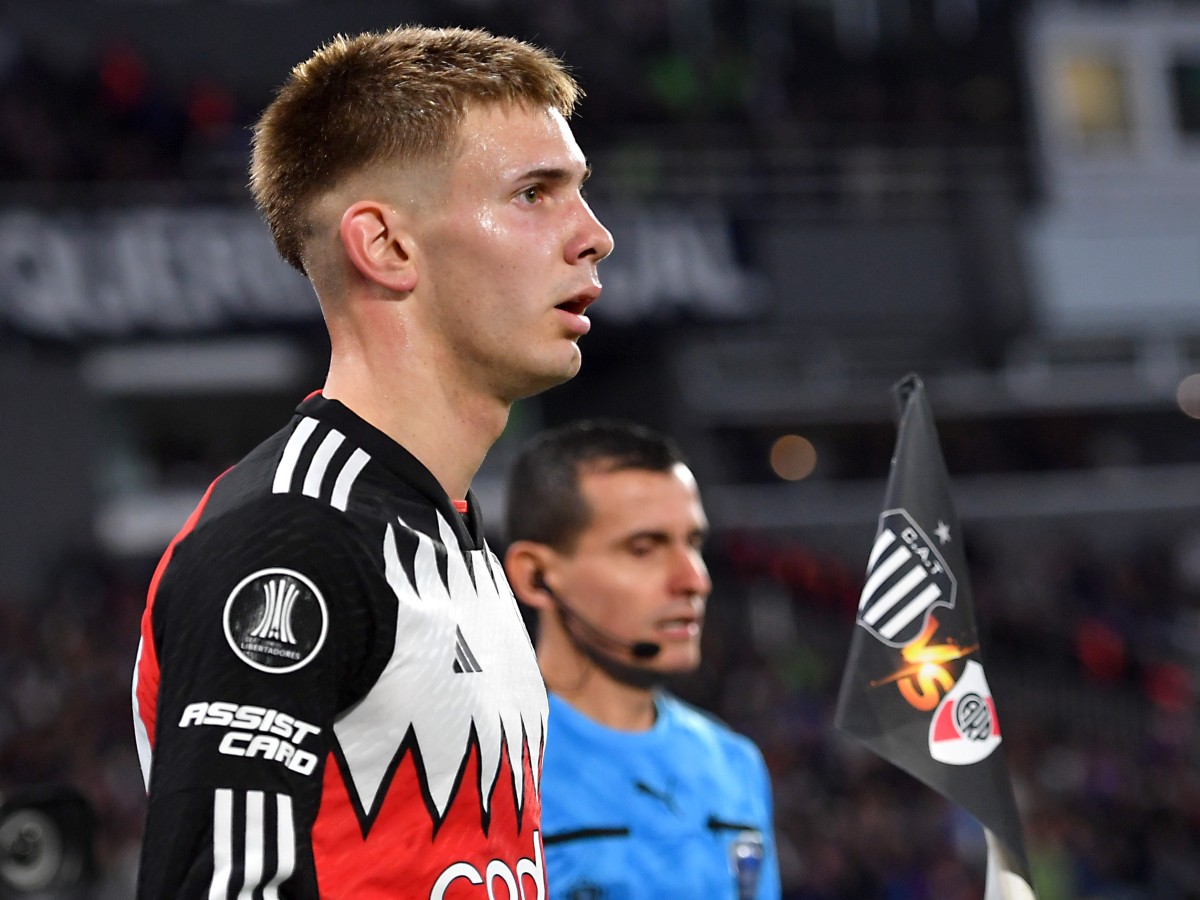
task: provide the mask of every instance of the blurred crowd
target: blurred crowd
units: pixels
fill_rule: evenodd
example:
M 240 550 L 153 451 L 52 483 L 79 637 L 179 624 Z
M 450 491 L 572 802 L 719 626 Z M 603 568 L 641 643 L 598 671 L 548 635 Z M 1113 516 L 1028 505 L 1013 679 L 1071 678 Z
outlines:
M 130 45 L 113 45 L 98 51 L 93 66 L 80 73 L 24 47 L 14 36 L 0 33 L 0 179 L 7 181 L 70 182 L 149 180 L 155 181 L 208 176 L 219 170 L 227 154 L 242 161 L 248 148 L 247 111 L 240 108 L 235 93 L 215 78 L 199 78 L 181 91 L 168 90 L 141 54 Z
M 98 817 L 95 847 L 98 879 L 86 896 L 91 900 L 128 900 L 132 895 L 146 797 L 132 735 L 131 702 L 132 670 L 149 572 L 122 573 L 98 556 L 73 554 L 47 578 L 48 588 L 32 608 L 0 602 L 0 783 L 0 801 L 22 803 L 42 789 L 65 784 L 83 794 Z
M 1137 900 L 1200 897 L 1200 789 L 1194 692 L 1195 614 L 1200 591 L 1179 561 L 1148 550 L 1113 556 L 1059 540 L 1046 543 L 1015 572 L 975 548 L 972 575 L 989 679 L 996 695 L 1036 887 L 1041 900 Z M 970 816 L 834 730 L 832 718 L 861 584 L 858 561 L 814 550 L 795 540 L 747 534 L 720 536 L 709 552 L 716 585 L 706 633 L 706 662 L 700 674 L 676 686 L 677 691 L 757 739 L 772 770 L 785 897 L 791 900 L 972 900 L 982 895 L 985 855 L 983 832 Z M 89 896 L 114 900 L 130 897 L 145 799 L 132 738 L 129 684 L 148 569 L 77 556 L 56 570 L 46 595 L 28 610 L 0 605 L 0 795 L 64 781 L 86 795 L 101 819 L 97 847 L 100 881 Z
M 588 147 L 617 145 L 641 126 L 724 123 L 769 132 L 793 125 L 789 140 L 821 142 L 830 129 L 866 129 L 878 140 L 899 140 L 919 129 L 927 143 L 961 131 L 1012 137 L 1022 118 L 1015 26 L 1018 3 L 976 0 L 961 5 L 971 15 L 933 16 L 926 3 L 912 3 L 913 15 L 883 17 L 881 33 L 858 33 L 841 29 L 827 5 L 623 0 L 606 4 L 465 2 L 461 11 L 431 3 L 424 20 L 432 24 L 469 21 L 550 46 L 568 60 L 589 94 L 575 130 Z M 218 71 L 168 72 L 132 40 L 101 39 L 84 62 L 63 59 L 0 25 L 0 181 L 115 181 L 242 177 L 249 137 L 248 126 L 269 98 Z M 406 20 L 421 18 L 417 2 L 405 11 Z M 182 34 L 164 34 L 163 40 L 186 40 Z M 276 83 L 283 73 L 270 73 L 265 83 Z

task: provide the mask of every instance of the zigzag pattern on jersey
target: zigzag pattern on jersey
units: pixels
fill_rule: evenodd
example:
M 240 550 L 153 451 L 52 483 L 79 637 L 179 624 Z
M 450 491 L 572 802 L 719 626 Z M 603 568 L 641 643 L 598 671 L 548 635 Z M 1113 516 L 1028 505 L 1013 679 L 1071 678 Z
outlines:
M 481 799 L 475 795 L 480 757 L 476 743 L 472 745 L 444 818 L 435 822 L 428 814 L 428 798 L 423 795 L 422 759 L 416 751 L 403 753 L 389 777 L 393 780 L 369 829 L 364 827 L 338 766 L 331 760 L 326 764 L 320 811 L 312 832 L 321 898 L 425 897 L 417 886 L 424 885 L 426 891 L 446 869 L 449 862 L 472 864 L 481 873 L 500 859 L 519 871 L 521 858 L 540 859 L 539 838 L 540 805 L 532 778 L 540 762 L 526 757 L 517 773 L 510 771 L 506 753 L 501 756 L 500 769 L 486 819 L 480 821 Z M 503 787 L 522 780 L 526 805 L 518 809 L 514 792 Z M 541 890 L 522 894 L 529 898 L 547 896 Z M 410 886 L 412 892 L 396 894 L 398 885 Z M 466 896 L 454 890 L 446 896 Z
M 398 518 L 386 528 L 383 551 L 386 577 L 400 605 L 395 649 L 374 690 L 334 727 L 352 791 L 356 794 L 366 828 L 376 818 L 403 757 L 410 756 L 434 825 L 447 817 L 467 772 L 473 770 L 480 822 L 486 823 L 503 769 L 519 820 L 526 802 L 527 781 L 537 793 L 545 731 L 545 700 L 540 681 L 513 681 L 512 654 L 532 650 L 499 560 L 488 549 L 462 552 L 447 520 L 437 515 L 440 542 Z M 461 639 L 470 644 L 480 670 L 469 677 L 453 671 Z M 396 528 L 403 529 L 416 543 L 411 580 L 401 560 Z M 444 581 L 438 566 L 438 552 L 445 553 L 446 576 Z M 540 710 L 534 721 L 527 721 L 521 709 Z
M 367 452 L 346 442 L 344 433 L 312 417 L 304 417 L 288 439 L 276 468 L 272 484 L 272 493 L 298 493 L 315 498 L 324 499 L 337 509 L 345 511 L 356 479 L 371 458 Z

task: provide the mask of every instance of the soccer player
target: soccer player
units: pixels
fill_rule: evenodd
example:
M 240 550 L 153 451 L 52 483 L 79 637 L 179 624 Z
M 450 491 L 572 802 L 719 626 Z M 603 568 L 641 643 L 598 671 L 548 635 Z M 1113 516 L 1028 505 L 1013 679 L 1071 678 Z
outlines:
M 546 891 L 538 793 L 548 702 L 532 649 L 499 561 L 488 548 L 470 481 L 517 400 L 573 376 L 581 364 L 577 341 L 590 327 L 584 311 L 601 291 L 596 268 L 613 243 L 580 194 L 589 168 L 567 122 L 578 88 L 554 56 L 526 44 L 479 31 L 404 28 L 334 40 L 296 67 L 256 125 L 250 183 L 282 256 L 311 279 L 328 328 L 332 354 L 324 388 L 301 403 L 292 421 L 216 480 L 157 568 L 143 619 L 133 696 L 138 746 L 150 796 L 138 891 L 147 900 L 314 898 L 465 900 L 484 897 L 541 898 Z
M 700 662 L 700 638 L 711 582 L 700 550 L 708 527 L 695 480 L 674 443 L 649 430 L 622 422 L 589 421 L 541 433 L 518 454 L 509 479 L 505 568 L 518 598 L 537 610 L 537 656 L 550 693 L 550 720 L 542 784 L 545 861 L 553 900 L 660 898 L 764 900 L 780 895 L 769 776 L 755 744 L 659 687 L 664 677 L 694 670 Z

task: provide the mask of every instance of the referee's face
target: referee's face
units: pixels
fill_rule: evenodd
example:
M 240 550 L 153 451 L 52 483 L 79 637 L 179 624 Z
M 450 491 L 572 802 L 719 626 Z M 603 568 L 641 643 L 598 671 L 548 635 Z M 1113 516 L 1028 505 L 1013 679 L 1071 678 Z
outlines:
M 582 472 L 579 486 L 592 514 L 588 527 L 580 534 L 572 554 L 559 559 L 554 574 L 562 596 L 578 614 L 605 633 L 626 643 L 653 642 L 661 649 L 649 660 L 620 659 L 664 673 L 690 671 L 699 664 L 701 631 L 711 583 L 701 550 L 708 526 L 694 477 L 686 466 L 677 465 L 667 473 L 637 469 Z M 603 651 L 611 656 L 616 652 L 611 645 Z

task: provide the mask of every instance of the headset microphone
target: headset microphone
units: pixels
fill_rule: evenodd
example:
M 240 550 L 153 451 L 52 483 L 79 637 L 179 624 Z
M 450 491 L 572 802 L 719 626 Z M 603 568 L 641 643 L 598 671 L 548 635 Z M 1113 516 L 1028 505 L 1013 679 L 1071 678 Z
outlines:
M 627 653 L 637 660 L 648 660 L 658 655 L 662 648 L 660 644 L 648 641 L 626 641 L 593 624 L 565 603 L 546 583 L 541 573 L 534 575 L 534 585 L 547 594 L 566 619 L 574 621 L 589 639 L 584 641 L 578 633 L 573 635 L 580 644 L 619 649 Z M 572 631 L 568 626 L 568 634 Z
M 628 645 L 630 653 L 636 658 L 646 660 L 650 659 L 657 655 L 661 650 L 661 645 L 657 643 L 646 641 L 637 641 Z

